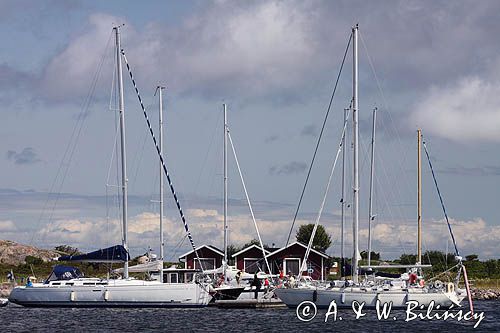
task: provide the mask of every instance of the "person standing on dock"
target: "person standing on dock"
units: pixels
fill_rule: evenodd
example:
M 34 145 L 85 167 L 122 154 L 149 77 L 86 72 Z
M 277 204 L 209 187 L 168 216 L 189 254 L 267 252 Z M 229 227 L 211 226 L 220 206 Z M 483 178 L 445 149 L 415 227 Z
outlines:
M 258 299 L 258 293 L 261 288 L 261 282 L 257 275 L 257 273 L 254 274 L 254 279 L 252 283 L 252 286 L 255 286 L 255 299 Z

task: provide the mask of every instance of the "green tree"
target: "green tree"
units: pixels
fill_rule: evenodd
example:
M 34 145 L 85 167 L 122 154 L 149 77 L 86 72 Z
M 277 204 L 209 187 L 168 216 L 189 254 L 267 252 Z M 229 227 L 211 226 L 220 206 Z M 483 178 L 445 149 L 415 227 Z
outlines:
M 478 255 L 474 254 L 470 254 L 472 255 L 468 255 L 465 257 L 466 261 L 474 261 L 478 260 Z
M 55 247 L 55 251 L 61 254 L 66 255 L 74 255 L 83 254 L 77 249 L 79 248 L 72 247 L 68 245 L 60 245 Z
M 259 240 L 254 238 L 250 241 L 244 244 L 241 248 L 242 249 L 246 248 L 252 245 L 256 245 L 260 247 L 260 243 Z M 264 247 L 266 247 L 265 244 Z
M 332 245 L 331 236 L 327 233 L 325 229 L 322 225 L 318 225 L 315 236 L 313 240 L 313 248 L 319 251 L 324 252 Z M 305 225 L 301 225 L 298 230 L 296 234 L 296 240 L 304 244 L 308 244 L 315 224 L 307 224 Z
M 379 253 L 372 251 L 371 252 L 371 260 L 380 260 L 380 253 Z M 362 259 L 368 259 L 368 253 L 367 251 L 363 251 L 359 254 L 361 254 Z
M 232 244 L 227 246 L 227 254 L 229 259 L 231 259 L 233 255 L 241 250 L 241 248 Z
M 25 257 L 25 261 L 27 265 L 41 265 L 45 262 L 43 260 L 37 257 L 31 256 L 29 255 Z
M 402 254 L 399 259 L 399 263 L 403 265 L 410 265 L 415 264 L 417 259 L 417 255 L 413 254 Z
M 499 260 L 491 259 L 484 262 L 485 270 L 487 273 L 489 278 L 492 278 L 498 276 L 500 272 L 500 269 Z
M 256 246 L 260 247 L 260 243 L 258 239 L 252 239 L 252 240 L 246 243 L 242 246 L 238 248 L 236 248 L 237 250 L 235 253 L 241 250 L 251 246 L 254 245 L 258 245 Z M 268 244 L 263 244 L 264 248 L 269 248 Z M 228 250 L 229 252 L 229 248 L 228 246 Z

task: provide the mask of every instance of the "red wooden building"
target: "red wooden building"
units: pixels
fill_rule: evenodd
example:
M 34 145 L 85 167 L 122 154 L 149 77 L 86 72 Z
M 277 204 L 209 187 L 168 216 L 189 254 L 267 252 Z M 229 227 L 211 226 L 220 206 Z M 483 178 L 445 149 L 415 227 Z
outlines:
M 269 254 L 268 259 L 273 274 L 278 274 L 282 270 L 286 275 L 290 274 L 297 276 L 303 264 L 303 260 L 307 249 L 307 246 L 297 241 L 288 245 Z M 301 274 L 310 276 L 315 280 L 323 280 L 327 277 L 328 269 L 326 266 L 326 262 L 330 257 L 323 253 L 313 249 L 311 249 L 305 269 Z
M 234 259 L 236 268 L 239 270 L 249 273 L 253 273 L 261 271 L 266 271 L 264 258 L 261 247 L 256 244 L 249 246 L 232 255 Z M 270 254 L 271 250 L 265 249 L 266 256 Z M 273 250 L 277 249 L 272 249 Z
M 203 270 L 209 270 L 218 268 L 222 266 L 224 254 L 221 250 L 213 246 L 209 245 L 203 245 L 196 248 L 199 257 L 203 265 Z M 196 257 L 194 250 L 192 250 L 184 254 L 179 257 L 179 261 L 185 263 L 184 268 L 189 269 L 201 269 L 200 265 Z
M 296 241 L 282 248 L 265 249 L 267 259 L 270 266 L 272 274 L 279 274 L 281 270 L 286 275 L 290 273 L 296 276 L 298 275 L 307 249 L 306 245 Z M 235 264 L 237 269 L 250 273 L 261 271 L 267 272 L 267 268 L 264 259 L 261 248 L 257 245 L 252 245 L 236 253 L 232 256 L 235 260 Z M 308 260 L 302 275 L 308 275 L 317 280 L 324 280 L 327 276 L 328 272 L 327 261 L 330 257 L 324 253 L 311 249 Z

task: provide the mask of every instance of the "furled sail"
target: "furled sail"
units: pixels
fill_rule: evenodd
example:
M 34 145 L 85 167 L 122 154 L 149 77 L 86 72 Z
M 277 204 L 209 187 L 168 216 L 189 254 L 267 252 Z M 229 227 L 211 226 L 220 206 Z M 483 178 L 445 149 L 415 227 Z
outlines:
M 59 261 L 87 262 L 102 263 L 125 262 L 129 260 L 129 256 L 126 249 L 121 245 L 115 245 L 115 246 L 80 255 L 68 256 L 63 256 L 56 259 Z

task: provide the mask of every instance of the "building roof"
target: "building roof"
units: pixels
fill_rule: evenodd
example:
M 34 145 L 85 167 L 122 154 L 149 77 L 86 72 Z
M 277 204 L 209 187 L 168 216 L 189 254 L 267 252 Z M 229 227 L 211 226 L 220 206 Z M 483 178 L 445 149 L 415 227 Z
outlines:
M 232 255 L 233 258 L 253 248 L 257 248 L 260 251 L 262 251 L 262 248 L 259 246 L 255 244 L 253 244 L 249 246 Z M 266 255 L 270 253 L 270 251 L 266 249 L 264 249 Z
M 224 254 L 221 250 L 214 246 L 204 244 L 196 248 L 197 252 L 198 251 L 203 248 L 207 248 L 207 249 L 216 253 L 220 255 L 220 256 L 224 256 Z M 180 256 L 179 255 L 179 259 L 186 257 L 191 254 L 194 253 L 194 250 L 192 250 L 188 252 Z
M 270 257 L 282 251 L 295 245 L 299 245 L 306 249 L 308 247 L 300 242 L 296 241 L 294 242 L 289 244 L 285 247 L 279 249 L 267 255 L 267 257 Z M 325 258 L 329 258 L 329 256 L 323 253 L 312 248 L 311 247 L 311 252 L 313 252 Z

